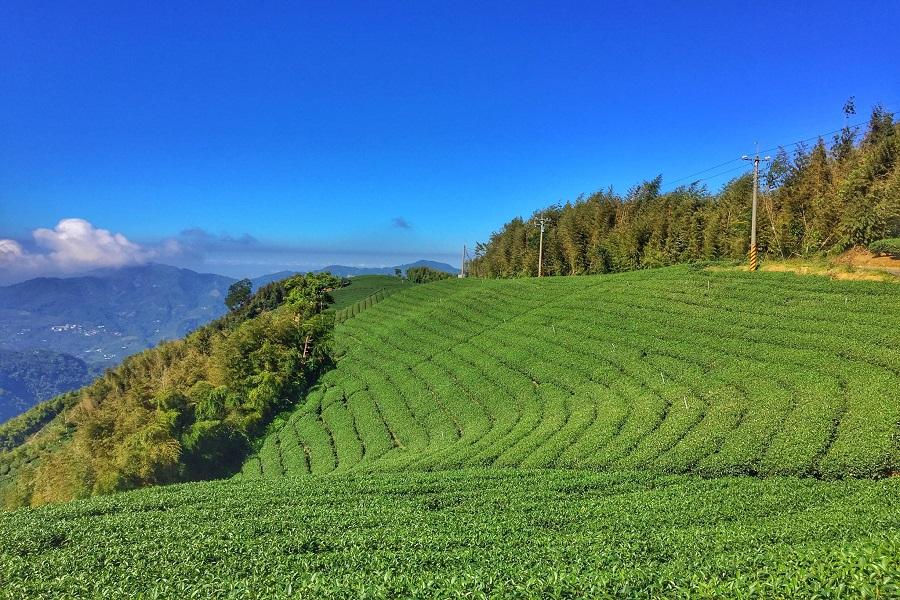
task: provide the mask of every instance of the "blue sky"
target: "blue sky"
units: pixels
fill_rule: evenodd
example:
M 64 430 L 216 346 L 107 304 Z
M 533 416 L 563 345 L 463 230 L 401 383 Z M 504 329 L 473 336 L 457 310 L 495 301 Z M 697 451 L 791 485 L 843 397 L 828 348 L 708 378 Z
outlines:
M 460 245 L 484 240 L 511 217 L 613 185 L 618 191 L 661 173 L 666 182 L 752 151 L 755 140 L 766 148 L 841 127 L 843 101 L 855 95 L 861 121 L 875 102 L 900 110 L 900 2 L 751 3 L 448 2 L 270 3 L 41 3 L 6 1 L 0 7 L 0 236 L 17 242 L 32 271 L 64 269 L 46 257 L 64 250 L 35 240 L 33 230 L 54 230 L 62 218 L 89 222 L 88 244 L 97 229 L 120 235 L 139 248 L 133 255 L 237 276 L 331 263 L 388 265 L 424 257 L 457 263 Z M 708 181 L 714 188 L 734 173 Z

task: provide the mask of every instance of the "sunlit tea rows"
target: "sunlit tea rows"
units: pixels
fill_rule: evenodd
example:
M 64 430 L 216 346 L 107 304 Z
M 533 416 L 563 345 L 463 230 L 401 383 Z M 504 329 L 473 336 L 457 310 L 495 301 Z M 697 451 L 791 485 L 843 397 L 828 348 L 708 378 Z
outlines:
M 772 273 L 711 272 L 699 268 L 681 267 L 608 276 L 511 280 L 455 280 L 419 286 L 393 295 L 336 327 L 337 364 L 245 466 L 241 475 L 248 478 L 353 471 L 437 470 L 476 466 L 560 467 L 678 474 L 843 477 L 871 477 L 889 474 L 900 466 L 900 285 L 865 282 L 836 282 L 821 278 Z

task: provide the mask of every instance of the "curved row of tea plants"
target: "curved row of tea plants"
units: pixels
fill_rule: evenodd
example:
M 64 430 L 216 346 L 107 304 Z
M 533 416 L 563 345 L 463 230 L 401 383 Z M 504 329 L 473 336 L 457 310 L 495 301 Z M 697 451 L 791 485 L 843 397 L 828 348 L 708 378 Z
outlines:
M 693 597 L 791 598 L 898 597 L 900 590 L 900 480 L 826 482 L 793 478 L 718 478 L 594 473 L 564 470 L 472 469 L 459 471 L 277 479 L 252 482 L 234 480 L 160 487 L 0 515 L 0 598 L 111 597 L 174 598 L 206 597 L 249 598 L 299 597 L 322 598 Z
M 788 475 L 834 478 L 880 476 L 900 468 L 900 286 L 875 282 L 843 282 L 787 274 L 718 272 L 681 267 L 608 276 L 517 280 L 453 280 L 413 288 L 389 298 L 335 329 L 338 362 L 281 428 L 267 438 L 260 452 L 243 466 L 244 478 L 351 471 L 450 469 L 473 466 L 565 467 L 669 473 Z

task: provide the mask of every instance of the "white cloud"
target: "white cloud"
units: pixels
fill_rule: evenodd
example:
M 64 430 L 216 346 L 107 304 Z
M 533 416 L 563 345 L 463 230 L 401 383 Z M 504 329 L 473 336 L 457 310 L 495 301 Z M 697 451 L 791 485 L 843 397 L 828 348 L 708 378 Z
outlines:
M 48 261 L 45 256 L 27 252 L 19 242 L 11 239 L 0 239 L 0 270 L 6 270 L 23 271 L 36 270 L 47 266 Z
M 0 239 L 0 264 L 4 264 L 8 261 L 16 260 L 24 255 L 24 251 L 20 243 L 10 239 Z
M 64 269 L 86 267 L 116 267 L 147 262 L 149 256 L 145 250 L 118 233 L 114 234 L 107 230 L 95 228 L 90 222 L 82 219 L 71 218 L 61 220 L 54 229 L 38 229 L 33 232 L 33 237 L 38 245 L 51 251 L 45 256 L 54 264 Z
M 7 280 L 42 275 L 70 274 L 103 267 L 119 267 L 146 263 L 160 256 L 171 256 L 180 253 L 180 245 L 172 239 L 158 248 L 144 247 L 127 239 L 124 235 L 95 227 L 84 219 L 70 218 L 61 220 L 53 229 L 39 228 L 32 232 L 35 244 L 35 251 L 29 251 L 18 241 L 10 239 L 0 239 L 0 278 Z

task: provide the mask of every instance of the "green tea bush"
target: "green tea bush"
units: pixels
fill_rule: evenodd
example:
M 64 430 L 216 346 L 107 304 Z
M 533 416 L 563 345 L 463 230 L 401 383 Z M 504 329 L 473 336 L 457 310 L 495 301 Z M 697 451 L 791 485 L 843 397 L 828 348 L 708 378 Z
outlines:
M 887 238 L 870 243 L 868 247 L 871 252 L 878 254 L 900 255 L 900 238 Z

